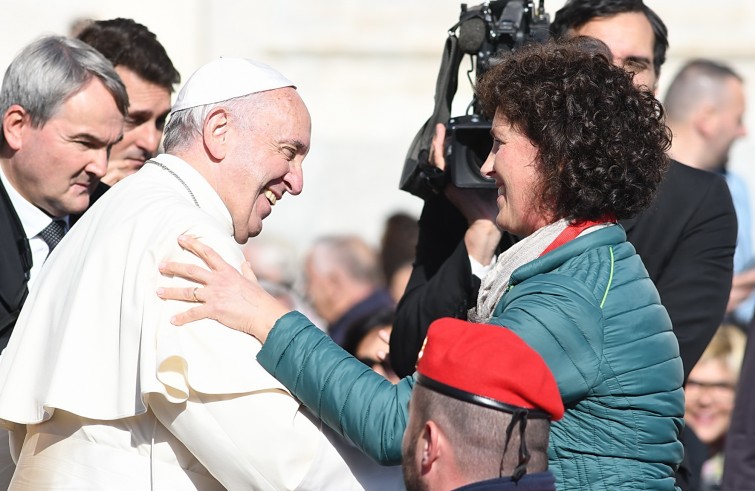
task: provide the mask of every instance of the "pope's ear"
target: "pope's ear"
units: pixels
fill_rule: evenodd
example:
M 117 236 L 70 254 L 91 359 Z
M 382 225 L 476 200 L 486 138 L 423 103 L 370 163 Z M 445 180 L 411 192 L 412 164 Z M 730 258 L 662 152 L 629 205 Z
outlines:
M 219 107 L 211 111 L 205 118 L 203 128 L 203 137 L 204 145 L 211 158 L 215 161 L 222 161 L 225 157 L 227 152 L 229 123 L 229 113 L 225 108 Z
M 14 151 L 18 151 L 22 146 L 24 130 L 31 126 L 31 118 L 25 109 L 19 105 L 15 104 L 10 106 L 3 116 L 2 126 L 5 140 L 9 148 Z

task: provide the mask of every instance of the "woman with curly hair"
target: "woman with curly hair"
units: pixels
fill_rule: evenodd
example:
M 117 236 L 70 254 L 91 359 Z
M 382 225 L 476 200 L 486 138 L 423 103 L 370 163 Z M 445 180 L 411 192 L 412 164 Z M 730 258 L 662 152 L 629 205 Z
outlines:
M 682 459 L 682 444 L 678 441 L 684 410 L 682 365 L 668 315 L 640 259 L 616 219 L 632 216 L 648 205 L 666 167 L 669 138 L 661 107 L 651 94 L 634 88 L 630 75 L 612 65 L 609 51 L 581 39 L 563 44 L 531 45 L 507 56 L 485 74 L 475 91 L 483 107 L 492 118 L 493 147 L 480 172 L 494 179 L 498 188 L 496 224 L 523 238 L 499 256 L 484 280 L 471 319 L 510 328 L 540 353 L 556 377 L 566 411 L 562 420 L 552 424 L 548 454 L 550 466 L 560 490 L 674 489 L 674 470 Z M 381 463 L 398 463 L 407 419 L 407 404 L 415 379 L 409 376 L 394 386 L 345 353 L 301 314 L 288 311 L 260 290 L 249 268 L 243 265 L 244 277 L 195 239 L 181 238 L 180 243 L 203 259 L 213 271 L 169 263 L 161 271 L 199 282 L 204 288 L 163 290 L 161 297 L 203 302 L 174 320 L 179 324 L 207 316 L 255 336 L 263 345 L 256 360 L 324 421 Z M 404 450 L 421 449 L 404 457 L 406 465 L 419 465 L 424 428 L 405 432 Z M 474 479 L 494 478 L 505 470 L 492 462 L 491 471 Z M 527 452 L 520 452 L 518 464 L 527 466 Z M 545 470 L 531 465 L 527 473 Z

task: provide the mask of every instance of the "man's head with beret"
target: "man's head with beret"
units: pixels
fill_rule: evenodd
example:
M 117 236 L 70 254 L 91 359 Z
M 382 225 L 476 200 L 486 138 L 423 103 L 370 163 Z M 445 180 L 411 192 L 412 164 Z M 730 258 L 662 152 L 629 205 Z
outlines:
M 547 470 L 547 450 L 550 421 L 561 419 L 564 409 L 555 379 L 543 359 L 510 329 L 448 318 L 435 321 L 430 327 L 417 367 L 417 380 L 410 405 L 410 417 L 403 443 L 404 478 L 408 490 L 431 490 L 445 487 L 450 489 L 474 482 L 509 476 L 518 481 L 526 473 L 535 473 Z

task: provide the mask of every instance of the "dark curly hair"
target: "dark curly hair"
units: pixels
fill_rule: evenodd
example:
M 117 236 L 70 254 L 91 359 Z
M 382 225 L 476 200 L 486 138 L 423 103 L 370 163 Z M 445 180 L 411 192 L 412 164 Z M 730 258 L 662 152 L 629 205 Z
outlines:
M 589 38 L 577 38 L 568 41 L 529 45 L 507 56 L 485 74 L 476 88 L 476 94 L 485 113 L 491 117 L 497 112 L 537 148 L 539 172 L 542 177 L 540 188 L 531 190 L 541 196 L 543 210 L 553 213 L 555 217 L 576 220 L 592 220 L 611 215 L 619 219 L 632 217 L 649 205 L 668 165 L 667 151 L 670 145 L 670 132 L 666 126 L 662 106 L 650 92 L 642 91 L 633 85 L 631 75 L 612 64 L 610 52 L 602 42 Z

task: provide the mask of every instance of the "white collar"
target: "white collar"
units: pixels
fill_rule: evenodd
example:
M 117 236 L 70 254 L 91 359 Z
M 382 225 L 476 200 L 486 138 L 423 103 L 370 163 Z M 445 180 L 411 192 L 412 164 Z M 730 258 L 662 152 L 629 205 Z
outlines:
M 184 160 L 176 156 L 168 154 L 161 154 L 151 159 L 162 164 L 176 174 L 188 187 L 202 210 L 208 213 L 221 223 L 226 224 L 229 235 L 233 235 L 233 224 L 231 215 L 227 208 L 215 189 L 210 184 L 197 170 Z M 187 198 L 191 199 L 189 195 L 187 190 Z M 161 169 L 160 172 L 167 172 Z

